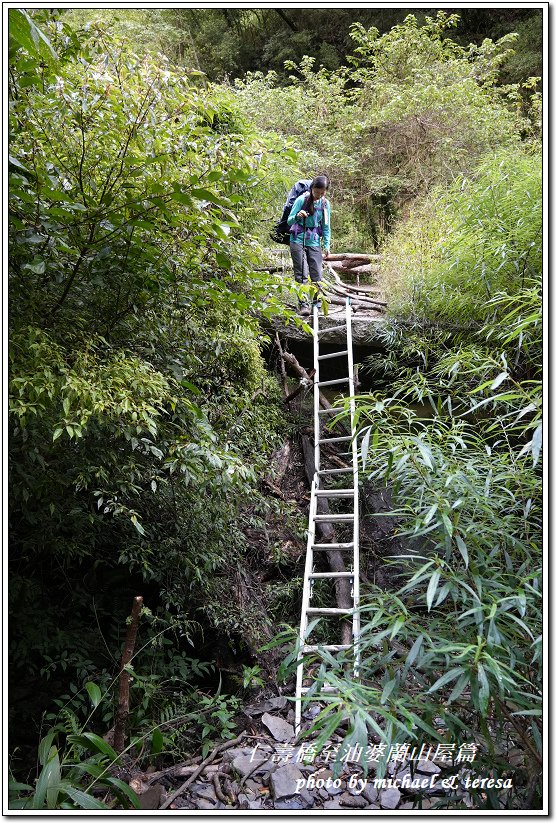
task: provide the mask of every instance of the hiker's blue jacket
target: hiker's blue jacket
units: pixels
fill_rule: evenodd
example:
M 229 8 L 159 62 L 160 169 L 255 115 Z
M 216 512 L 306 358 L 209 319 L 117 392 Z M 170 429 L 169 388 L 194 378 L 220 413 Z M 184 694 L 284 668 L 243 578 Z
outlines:
M 328 251 L 330 244 L 330 204 L 327 199 L 321 198 L 317 201 L 314 201 L 315 215 L 305 218 L 305 245 L 309 247 L 320 247 L 322 238 L 324 251 Z M 307 198 L 307 193 L 303 193 L 294 201 L 287 222 L 290 228 L 290 242 L 302 244 L 304 240 L 304 218 L 297 218 L 298 212 L 302 210 Z M 326 205 L 323 209 L 323 199 Z

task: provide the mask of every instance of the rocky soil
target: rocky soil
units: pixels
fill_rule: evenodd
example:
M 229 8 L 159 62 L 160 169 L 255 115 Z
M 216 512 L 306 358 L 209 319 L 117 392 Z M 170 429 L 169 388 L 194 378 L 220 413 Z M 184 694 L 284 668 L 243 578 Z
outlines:
M 367 775 L 356 751 L 345 763 L 334 765 L 335 755 L 342 738 L 335 733 L 318 753 L 308 738 L 295 739 L 293 709 L 285 697 L 276 697 L 245 707 L 249 720 L 246 731 L 233 741 L 221 743 L 205 760 L 174 765 L 168 769 L 135 774 L 129 783 L 138 794 L 143 809 L 224 811 L 229 810 L 270 811 L 336 810 L 350 812 L 369 810 L 432 810 L 444 808 L 449 800 L 452 808 L 473 808 L 473 801 L 463 786 L 468 770 L 442 760 L 401 759 L 391 761 L 382 780 L 377 780 L 377 761 L 369 761 Z

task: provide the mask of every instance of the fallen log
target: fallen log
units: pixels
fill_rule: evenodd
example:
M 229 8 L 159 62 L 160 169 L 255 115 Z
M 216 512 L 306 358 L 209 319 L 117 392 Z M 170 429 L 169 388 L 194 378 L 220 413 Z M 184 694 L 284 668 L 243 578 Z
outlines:
M 291 452 L 291 446 L 289 441 L 286 441 L 282 446 L 273 453 L 270 460 L 270 471 L 265 477 L 265 481 L 271 484 L 278 485 L 280 484 L 286 472 L 290 458 Z
M 373 291 L 381 293 L 381 291 L 377 286 L 373 285 L 349 284 L 342 281 L 338 273 L 329 265 L 327 270 L 334 279 L 335 284 L 347 290 L 351 293 L 362 294 L 369 297 L 369 293 Z M 322 282 L 328 285 L 330 282 L 324 279 Z
M 296 375 L 310 384 L 313 384 L 306 370 L 300 365 L 295 356 L 288 352 L 284 352 L 283 355 L 284 360 L 289 364 Z M 319 400 L 320 406 L 324 409 L 333 409 L 333 406 L 323 394 L 322 392 L 319 392 Z M 346 432 L 350 431 L 344 422 L 340 421 L 337 426 L 342 427 Z
M 347 274 L 360 276 L 366 274 L 374 274 L 380 272 L 380 267 L 375 264 L 368 263 L 370 264 L 357 265 L 349 268 L 332 264 L 332 265 L 336 272 Z
M 354 310 L 372 310 L 380 312 L 384 311 L 384 307 L 388 304 L 378 301 L 368 301 L 364 302 L 351 298 L 351 305 Z M 327 299 L 330 304 L 344 306 L 346 301 L 340 297 L 328 296 Z
M 371 287 L 365 290 L 360 286 L 356 286 L 352 287 L 343 283 L 339 279 L 339 282 L 333 284 L 328 281 L 321 281 L 326 287 L 330 287 L 333 292 L 363 300 L 368 299 L 374 303 L 376 295 L 378 299 L 382 294 L 382 290 L 377 287 Z
M 332 261 L 349 261 L 357 259 L 365 259 L 369 261 L 382 259 L 382 255 L 378 254 L 358 253 L 329 253 L 327 260 Z
M 289 403 L 299 395 L 303 390 L 307 388 L 306 382 L 301 382 L 298 387 L 284 398 L 283 403 Z M 312 369 L 308 374 L 308 378 L 313 379 L 316 370 Z

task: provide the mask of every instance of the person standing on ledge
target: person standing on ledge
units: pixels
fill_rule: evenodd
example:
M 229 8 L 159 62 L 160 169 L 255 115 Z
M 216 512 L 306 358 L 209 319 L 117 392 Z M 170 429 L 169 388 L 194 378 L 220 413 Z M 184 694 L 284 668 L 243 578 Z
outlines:
M 312 180 L 310 191 L 301 195 L 294 201 L 287 222 L 290 227 L 290 247 L 295 279 L 299 284 L 307 284 L 309 273 L 312 283 L 317 284 L 318 291 L 312 305 L 321 308 L 321 300 L 319 294 L 319 285 L 322 275 L 323 258 L 328 258 L 330 245 L 330 204 L 325 195 L 329 187 L 329 177 L 321 173 Z M 302 299 L 299 308 L 300 314 L 306 316 L 310 314 L 308 299 Z

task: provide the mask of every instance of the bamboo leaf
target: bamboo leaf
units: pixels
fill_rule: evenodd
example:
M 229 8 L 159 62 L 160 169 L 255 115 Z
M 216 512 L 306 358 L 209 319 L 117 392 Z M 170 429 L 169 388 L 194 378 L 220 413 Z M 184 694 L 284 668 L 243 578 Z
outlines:
M 438 586 L 441 574 L 441 571 L 437 569 L 433 573 L 430 579 L 426 595 L 426 601 L 429 612 L 431 609 L 432 605 Z
M 486 714 L 490 695 L 490 685 L 484 667 L 480 661 L 478 664 L 478 680 L 479 688 L 478 693 L 479 709 L 483 716 Z
M 497 389 L 500 384 L 509 377 L 507 372 L 501 372 L 495 379 L 491 384 L 491 390 L 493 390 Z
M 429 688 L 428 693 L 432 693 L 436 691 L 446 684 L 460 676 L 464 671 L 463 667 L 457 667 L 452 669 L 439 678 L 433 685 Z
M 467 546 L 466 544 L 460 535 L 456 535 L 455 538 L 456 544 L 465 564 L 465 567 L 468 568 L 469 559 Z

